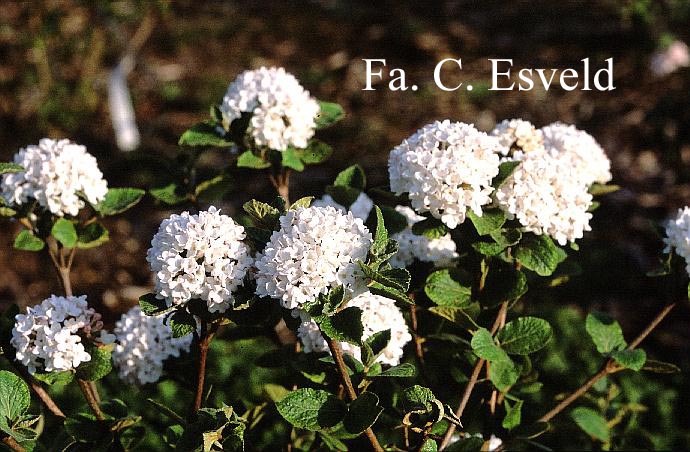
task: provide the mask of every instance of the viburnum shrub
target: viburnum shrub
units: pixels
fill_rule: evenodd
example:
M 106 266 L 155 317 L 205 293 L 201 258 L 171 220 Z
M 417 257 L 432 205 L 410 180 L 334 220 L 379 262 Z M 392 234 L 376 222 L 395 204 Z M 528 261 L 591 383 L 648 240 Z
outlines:
M 610 161 L 591 135 L 557 122 L 540 129 L 521 119 L 502 120 L 488 135 L 469 124 L 444 120 L 426 124 L 389 152 L 389 187 L 368 187 L 364 170 L 357 164 L 344 169 L 320 196 L 290 200 L 290 173 L 327 160 L 333 149 L 315 137 L 345 116 L 340 105 L 316 100 L 283 68 L 264 68 L 240 74 L 207 120 L 184 132 L 167 184 L 148 190 L 161 205 L 189 207 L 162 220 L 146 256 L 154 285 L 107 333 L 100 316 L 71 283 L 70 270 L 79 249 L 96 247 L 109 239 L 102 218 L 121 213 L 138 203 L 146 191 L 133 188 L 109 188 L 87 148 L 66 140 L 44 139 L 17 152 L 13 163 L 1 163 L 1 214 L 22 226 L 13 245 L 19 250 L 47 253 L 64 289 L 20 313 L 16 307 L 7 310 L 0 323 L 4 356 L 15 372 L 0 371 L 0 427 L 5 445 L 14 450 L 133 450 L 141 441 L 183 451 L 242 450 L 469 450 L 535 449 L 539 435 L 549 435 L 552 419 L 567 409 L 573 422 L 604 447 L 611 447 L 611 425 L 601 408 L 582 401 L 581 396 L 617 372 L 674 372 L 674 365 L 648 359 L 640 344 L 674 306 L 668 304 L 639 335 L 624 334 L 619 324 L 604 313 L 590 313 L 583 324 L 601 358 L 600 370 L 579 388 L 556 388 L 570 393 L 557 401 L 540 396 L 539 368 L 557 331 L 529 307 L 528 286 L 548 290 L 569 277 L 568 257 L 576 252 L 597 207 L 596 197 L 618 189 L 611 184 Z M 234 357 L 213 352 L 212 344 L 250 337 L 267 337 L 274 341 L 255 362 L 242 362 L 250 379 L 268 367 L 277 371 L 262 400 L 226 389 L 237 387 L 208 371 Z M 212 205 L 226 193 L 232 166 L 246 169 L 247 177 L 265 177 L 279 195 L 273 200 L 250 200 L 234 218 Z M 674 272 L 673 254 L 684 258 L 690 272 L 690 208 L 685 208 L 666 226 L 666 254 L 657 275 Z M 161 380 L 170 380 L 189 408 L 184 412 L 152 397 L 146 405 L 126 406 L 127 393 L 148 394 Z M 76 401 L 60 408 L 51 395 L 53 387 L 76 381 L 89 407 L 85 412 Z M 200 182 L 196 170 L 201 154 L 218 147 L 228 165 Z M 104 377 L 121 379 L 102 397 L 98 385 Z M 39 414 L 30 414 L 30 388 L 43 405 Z M 40 435 L 47 420 L 60 434 Z

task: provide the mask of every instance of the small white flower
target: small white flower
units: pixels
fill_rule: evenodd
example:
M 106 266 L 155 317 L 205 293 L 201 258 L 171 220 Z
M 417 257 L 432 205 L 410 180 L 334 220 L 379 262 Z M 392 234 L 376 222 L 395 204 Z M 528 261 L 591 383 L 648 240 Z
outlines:
M 586 186 L 567 160 L 544 151 L 525 154 L 520 164 L 499 188 L 495 193 L 495 201 L 510 219 L 516 218 L 525 229 L 538 235 L 545 234 L 549 235 L 562 245 L 583 237 L 584 231 L 590 231 L 589 221 L 593 215 L 587 211 L 592 203 L 592 196 L 588 191 Z
M 44 300 L 41 304 L 27 308 L 27 314 L 17 314 L 10 342 L 16 350 L 16 359 L 26 366 L 31 374 L 37 371 L 53 372 L 58 371 L 66 371 L 76 369 L 80 364 L 91 360 L 91 356 L 85 349 L 83 341 L 88 336 L 105 344 L 111 337 L 102 331 L 101 315 L 87 305 L 86 296 L 72 297 L 53 296 Z
M 71 142 L 65 139 L 57 141 L 46 138 L 40 140 L 38 145 L 30 145 L 16 153 L 13 161 L 26 169 L 22 172 L 2 175 L 2 196 L 9 205 L 22 205 L 35 200 L 43 207 L 58 216 L 70 215 L 75 217 L 85 204 L 80 195 L 94 205 L 101 201 L 107 193 L 107 183 L 98 167 L 96 159 L 86 151 L 86 147 Z
M 373 201 L 363 192 L 361 192 L 355 201 L 350 205 L 349 209 L 338 203 L 329 195 L 325 194 L 321 199 L 315 200 L 312 204 L 313 207 L 323 207 L 330 206 L 335 208 L 339 211 L 344 214 L 350 211 L 354 217 L 366 221 L 374 205 Z
M 492 434 L 489 439 L 487 447 L 489 452 L 497 451 L 502 445 L 503 443 L 501 439 Z
M 350 213 L 344 214 L 332 207 L 310 207 L 289 211 L 280 218 L 280 230 L 273 232 L 269 242 L 262 253 L 257 256 L 256 267 L 257 295 L 279 299 L 282 305 L 289 309 L 296 308 L 337 286 L 343 285 L 350 294 L 358 292 L 363 284 L 363 279 L 357 261 L 365 260 L 372 242 L 371 234 L 360 219 L 356 218 Z
M 262 67 L 257 70 L 249 70 L 241 73 L 229 87 L 220 107 L 225 127 L 227 131 L 231 122 L 241 117 L 243 113 L 252 113 L 248 130 L 257 145 L 281 151 L 285 151 L 289 145 L 298 148 L 305 148 L 309 139 L 314 135 L 316 117 L 320 111 L 320 106 L 300 84 L 294 76 L 288 73 L 282 68 L 270 68 Z
M 185 211 L 180 215 L 173 214 L 162 222 L 151 243 L 147 258 L 154 276 L 156 295 L 165 299 L 169 306 L 183 304 L 192 299 L 200 299 L 206 301 L 210 312 L 223 312 L 234 304 L 233 292 L 242 285 L 244 278 L 253 262 L 249 249 L 243 241 L 245 237 L 245 229 L 228 216 L 220 214 L 219 210 L 213 207 L 194 216 Z
M 441 266 L 449 265 L 452 260 L 458 257 L 456 250 L 456 244 L 452 239 L 450 233 L 445 234 L 442 238 L 431 239 L 421 235 L 417 235 L 412 232 L 412 226 L 416 223 L 423 220 L 424 217 L 417 215 L 411 208 L 403 206 L 398 206 L 394 209 L 406 218 L 408 225 L 405 230 L 392 235 L 391 238 L 398 242 L 399 248 L 398 252 L 390 259 L 390 264 L 394 267 L 403 268 L 408 266 L 413 263 L 415 259 Z
M 675 249 L 676 254 L 685 259 L 686 263 L 686 270 L 690 275 L 690 207 L 685 207 L 678 210 L 676 217 L 668 222 L 666 226 L 666 236 L 663 240 L 666 245 L 664 252 L 669 253 Z
M 520 119 L 506 119 L 497 125 L 490 134 L 497 137 L 501 148 L 500 152 L 505 157 L 512 157 L 518 159 L 525 153 L 537 151 L 543 148 L 543 136 L 541 131 L 537 129 L 528 121 Z
M 391 338 L 387 346 L 376 360 L 376 362 L 393 366 L 398 365 L 403 355 L 403 347 L 412 339 L 402 314 L 392 299 L 373 294 L 367 291 L 355 297 L 347 303 L 345 307 L 359 307 L 362 311 L 362 322 L 364 329 L 362 340 L 366 340 L 375 333 L 389 329 L 391 330 Z M 328 346 L 320 332 L 317 324 L 301 311 L 302 322 L 298 329 L 298 336 L 302 342 L 306 353 L 328 351 Z M 340 343 L 343 352 L 348 353 L 361 360 L 361 351 L 359 347 L 345 342 Z
M 601 147 L 592 136 L 574 126 L 557 122 L 541 128 L 543 136 L 545 149 L 550 153 L 566 161 L 571 167 L 570 172 L 581 178 L 584 183 L 588 186 L 596 182 L 604 184 L 611 180 L 610 161 Z
M 500 147 L 497 139 L 479 131 L 472 125 L 446 120 L 442 122 L 437 121 L 423 127 L 391 151 L 389 158 L 389 171 L 391 190 L 397 194 L 408 193 L 412 207 L 419 213 L 429 212 L 452 229 L 465 220 L 467 209 L 471 209 L 476 215 L 481 215 L 481 207 L 491 201 L 491 180 L 498 174 L 500 161 L 499 157 Z
M 189 351 L 192 340 L 192 334 L 177 338 L 173 338 L 170 328 L 161 316 L 148 316 L 142 312 L 139 306 L 135 306 L 122 316 L 116 324 L 114 331 L 117 342 L 112 354 L 113 361 L 121 379 L 129 383 L 140 385 L 157 382 L 162 374 L 164 361 L 170 357 L 178 357 L 181 351 Z

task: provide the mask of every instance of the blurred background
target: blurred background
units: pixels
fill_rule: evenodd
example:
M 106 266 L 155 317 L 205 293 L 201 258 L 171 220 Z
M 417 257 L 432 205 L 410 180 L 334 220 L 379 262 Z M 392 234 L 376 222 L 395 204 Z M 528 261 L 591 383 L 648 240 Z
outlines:
M 284 66 L 317 98 L 343 104 L 348 118 L 319 136 L 336 150 L 325 165 L 313 166 L 292 178 L 292 196 L 320 193 L 338 171 L 357 161 L 366 169 L 370 187 L 387 183 L 386 159 L 390 149 L 429 121 L 447 118 L 471 123 L 488 132 L 501 119 L 518 117 L 532 121 L 538 127 L 557 121 L 574 124 L 595 136 L 612 160 L 614 180 L 623 189 L 604 198 L 578 254 L 571 253 L 584 270 L 560 287 L 531 294 L 532 312 L 550 319 L 564 338 L 552 346 L 553 357 L 543 363 L 545 378 L 561 388 L 578 386 L 598 364 L 593 355 L 572 352 L 586 348 L 582 313 L 594 309 L 607 311 L 620 321 L 628 339 L 636 335 L 663 304 L 680 297 L 677 280 L 647 278 L 644 274 L 656 265 L 663 245 L 655 226 L 690 201 L 690 59 L 686 43 L 690 43 L 690 2 L 686 0 L 483 2 L 479 8 L 466 1 L 368 1 L 322 0 L 285 2 L 217 1 L 47 1 L 17 2 L 5 0 L 0 7 L 0 161 L 8 161 L 21 146 L 37 143 L 41 137 L 70 137 L 96 156 L 110 186 L 152 187 L 161 181 L 160 161 L 176 157 L 178 136 L 188 127 L 208 117 L 208 106 L 219 103 L 228 85 L 243 70 L 268 65 Z M 78 252 L 72 284 L 112 321 L 152 285 L 144 255 L 161 219 L 171 213 L 149 197 L 120 219 L 109 220 L 110 242 L 99 248 Z M 629 376 L 619 380 L 625 398 L 646 407 L 641 411 L 630 410 L 625 427 L 635 434 L 631 446 L 665 448 L 690 447 L 690 422 L 682 408 L 689 406 L 690 379 L 683 376 Z M 587 56 L 595 67 L 614 57 L 614 92 L 548 90 L 488 92 L 491 73 L 487 58 L 513 58 L 516 67 L 579 68 Z M 35 304 L 59 288 L 46 258 L 11 248 L 18 225 L 3 222 L 0 231 L 0 304 Z M 690 369 L 690 318 L 686 299 L 645 345 L 651 357 L 676 363 L 686 372 Z M 131 97 L 139 139 L 137 150 L 123 153 L 118 147 L 109 104 L 109 87 L 116 66 Z M 420 90 L 391 93 L 383 83 L 366 92 L 362 58 L 386 58 L 389 67 L 402 67 Z M 221 206 L 232 215 L 251 197 L 268 200 L 273 196 L 269 185 L 251 173 L 236 170 L 237 180 Z M 432 83 L 435 63 L 449 57 L 463 59 L 463 79 L 472 82 L 474 91 L 443 92 Z M 227 157 L 212 151 L 201 160 L 208 169 L 227 164 Z M 228 378 L 241 371 L 241 364 L 224 368 Z M 551 445 L 574 445 L 565 433 Z

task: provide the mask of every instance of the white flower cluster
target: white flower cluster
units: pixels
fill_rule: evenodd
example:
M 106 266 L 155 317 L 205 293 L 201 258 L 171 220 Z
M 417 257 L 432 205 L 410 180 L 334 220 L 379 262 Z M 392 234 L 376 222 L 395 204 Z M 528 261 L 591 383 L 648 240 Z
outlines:
M 158 231 L 153 238 L 147 254 L 147 259 L 154 274 L 155 291 L 158 296 L 165 299 L 169 306 L 182 304 L 194 298 L 206 301 L 210 312 L 223 312 L 234 304 L 233 292 L 242 284 L 244 278 L 253 262 L 249 249 L 243 241 L 245 237 L 245 229 L 228 216 L 222 214 L 214 207 L 210 207 L 208 211 L 203 211 L 196 215 L 190 215 L 187 211 L 179 215 L 174 214 L 162 221 Z
M 12 334 L 11 343 L 16 350 L 16 359 L 26 366 L 31 374 L 37 371 L 53 372 L 76 369 L 80 364 L 91 360 L 91 356 L 85 349 L 83 340 L 88 336 L 94 338 L 98 337 L 100 342 L 107 343 L 112 342 L 112 335 L 103 334 L 101 316 L 88 306 L 86 296 L 72 297 L 52 296 L 44 300 L 41 304 L 27 308 L 27 314 L 17 314 Z
M 338 203 L 328 194 L 323 195 L 321 199 L 315 200 L 312 204 L 313 207 L 325 207 L 330 206 L 335 208 L 339 211 L 344 214 L 350 211 L 354 217 L 366 221 L 374 205 L 373 201 L 363 192 L 361 192 L 356 199 L 350 206 L 349 209 Z
M 265 146 L 282 152 L 292 145 L 297 148 L 305 148 L 309 139 L 313 136 L 315 128 L 315 119 L 320 111 L 320 106 L 300 84 L 297 79 L 282 68 L 264 68 L 246 71 L 239 75 L 229 87 L 219 108 L 223 116 L 224 126 L 227 131 L 231 122 L 241 117 L 243 113 L 252 113 L 249 130 L 257 146 Z
M 391 339 L 376 361 L 382 364 L 394 366 L 398 364 L 403 354 L 403 347 L 412 339 L 402 314 L 392 299 L 370 293 L 365 291 L 348 302 L 345 307 L 359 307 L 362 311 L 361 319 L 364 329 L 362 340 L 366 340 L 375 333 L 389 329 L 391 330 Z M 302 342 L 305 353 L 328 351 L 328 346 L 315 322 L 303 314 L 303 320 L 298 329 L 298 336 Z M 349 353 L 361 360 L 361 348 L 342 341 L 341 347 L 345 353 Z
M 520 159 L 524 153 L 529 153 L 543 149 L 543 139 L 542 132 L 534 127 L 530 122 L 520 119 L 507 119 L 496 125 L 490 135 L 497 137 L 501 148 L 500 152 L 505 157 Z
M 448 265 L 454 259 L 458 257 L 456 250 L 456 245 L 449 232 L 442 237 L 433 239 L 420 235 L 414 234 L 411 229 L 414 224 L 424 219 L 424 217 L 417 215 L 411 208 L 403 206 L 398 206 L 394 209 L 407 219 L 408 225 L 406 229 L 391 236 L 391 238 L 399 243 L 399 250 L 389 261 L 392 267 L 404 268 L 413 263 L 415 259 L 426 262 L 432 263 L 438 266 Z
M 452 229 L 465 220 L 467 208 L 471 209 L 476 215 L 481 215 L 481 206 L 490 203 L 492 190 L 491 181 L 498 173 L 500 161 L 499 157 L 500 147 L 497 139 L 479 131 L 472 125 L 446 120 L 442 122 L 437 121 L 422 128 L 391 151 L 389 158 L 389 171 L 391 190 L 397 194 L 408 193 L 413 208 L 419 213 L 429 212 Z
M 544 146 L 547 151 L 567 161 L 571 167 L 570 172 L 574 172 L 588 186 L 596 182 L 604 184 L 611 180 L 610 161 L 601 147 L 592 136 L 574 126 L 557 122 L 541 128 L 544 141 Z
M 350 293 L 357 292 L 363 283 L 357 261 L 365 259 L 372 243 L 372 235 L 364 225 L 361 219 L 356 218 L 350 213 L 344 214 L 332 207 L 310 207 L 290 211 L 280 217 L 280 230 L 273 233 L 263 252 L 257 256 L 256 267 L 257 295 L 262 296 L 269 296 L 280 300 L 284 307 L 290 309 L 296 308 L 335 287 L 343 284 Z
M 174 339 L 169 326 L 164 323 L 163 316 L 149 316 L 143 313 L 139 306 L 134 306 L 117 321 L 114 332 L 117 338 L 117 342 L 112 354 L 113 361 L 121 379 L 131 384 L 141 385 L 158 381 L 162 375 L 164 361 L 170 357 L 178 357 L 181 351 L 188 351 L 192 341 L 192 334 Z
M 3 175 L 1 187 L 3 197 L 9 205 L 22 205 L 34 199 L 43 207 L 58 216 L 70 215 L 76 216 L 85 203 L 79 196 L 84 196 L 88 202 L 95 205 L 103 199 L 107 192 L 107 183 L 97 165 L 96 159 L 86 151 L 86 147 L 71 142 L 65 139 L 57 141 L 45 138 L 40 140 L 38 145 L 31 145 L 21 149 L 14 157 L 13 162 L 24 167 L 25 171 Z
M 684 258 L 686 262 L 686 270 L 690 275 L 690 207 L 684 207 L 683 209 L 679 209 L 676 217 L 668 222 L 666 226 L 666 236 L 664 239 L 665 247 L 664 252 L 669 253 L 675 249 L 676 254 Z
M 516 218 L 525 229 L 538 235 L 545 234 L 549 235 L 562 245 L 582 237 L 584 232 L 590 230 L 589 221 L 593 215 L 587 211 L 592 203 L 592 196 L 567 161 L 547 152 L 537 152 L 525 155 L 521 163 L 495 193 L 495 198 L 499 207 L 507 213 L 509 218 Z

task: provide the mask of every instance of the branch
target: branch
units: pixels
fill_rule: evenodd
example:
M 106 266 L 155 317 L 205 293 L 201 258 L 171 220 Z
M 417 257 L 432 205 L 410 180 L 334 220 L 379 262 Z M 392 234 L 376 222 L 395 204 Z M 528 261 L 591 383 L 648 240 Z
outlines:
M 59 418 L 65 418 L 66 416 L 43 387 L 33 378 L 23 366 L 14 362 L 9 360 L 12 365 L 17 372 L 29 385 L 34 392 L 41 400 L 47 409 Z
M 480 358 L 475 365 L 468 383 L 466 387 L 459 405 L 455 412 L 455 416 L 459 418 L 461 417 L 466 407 L 472 392 L 478 380 L 479 375 L 485 363 L 485 360 Z M 499 328 L 502 322 L 505 322 L 505 318 L 507 314 L 508 302 L 502 303 L 490 332 L 494 335 Z M 452 436 L 455 432 L 456 428 L 456 424 L 451 424 L 444 437 L 439 449 L 442 450 L 448 446 Z
M 20 445 L 14 438 L 10 436 L 5 436 L 7 437 L 2 438 L 2 442 L 12 450 L 18 452 L 25 452 L 25 448 Z
M 339 343 L 324 334 L 324 337 L 330 349 L 339 372 L 342 381 L 349 398 L 353 401 L 357 399 L 357 395 L 348 373 L 346 365 L 343 359 L 342 350 Z M 370 427 L 364 432 L 370 442 L 373 449 L 377 452 L 383 452 L 383 449 L 380 445 L 371 427 Z
M 92 388 L 88 381 L 77 379 L 78 383 L 82 391 L 89 406 L 93 412 L 97 420 L 101 421 L 105 420 L 105 416 L 101 410 L 98 402 L 96 397 L 92 391 Z
M 547 422 L 564 410 L 573 402 L 583 395 L 595 384 L 601 379 L 622 369 L 616 363 L 613 359 L 609 359 L 599 372 L 593 376 L 579 388 L 567 397 L 555 407 L 536 421 L 539 422 Z M 628 350 L 633 350 L 652 332 L 674 307 L 675 303 L 665 307 L 635 339 L 631 343 L 628 347 Z
M 192 414 L 196 413 L 201 407 L 203 399 L 205 378 L 206 368 L 206 364 L 209 346 L 217 330 L 217 324 L 211 324 L 211 327 L 208 331 L 206 324 L 202 320 L 201 335 L 198 342 L 199 350 L 199 360 L 197 372 L 197 385 Z

